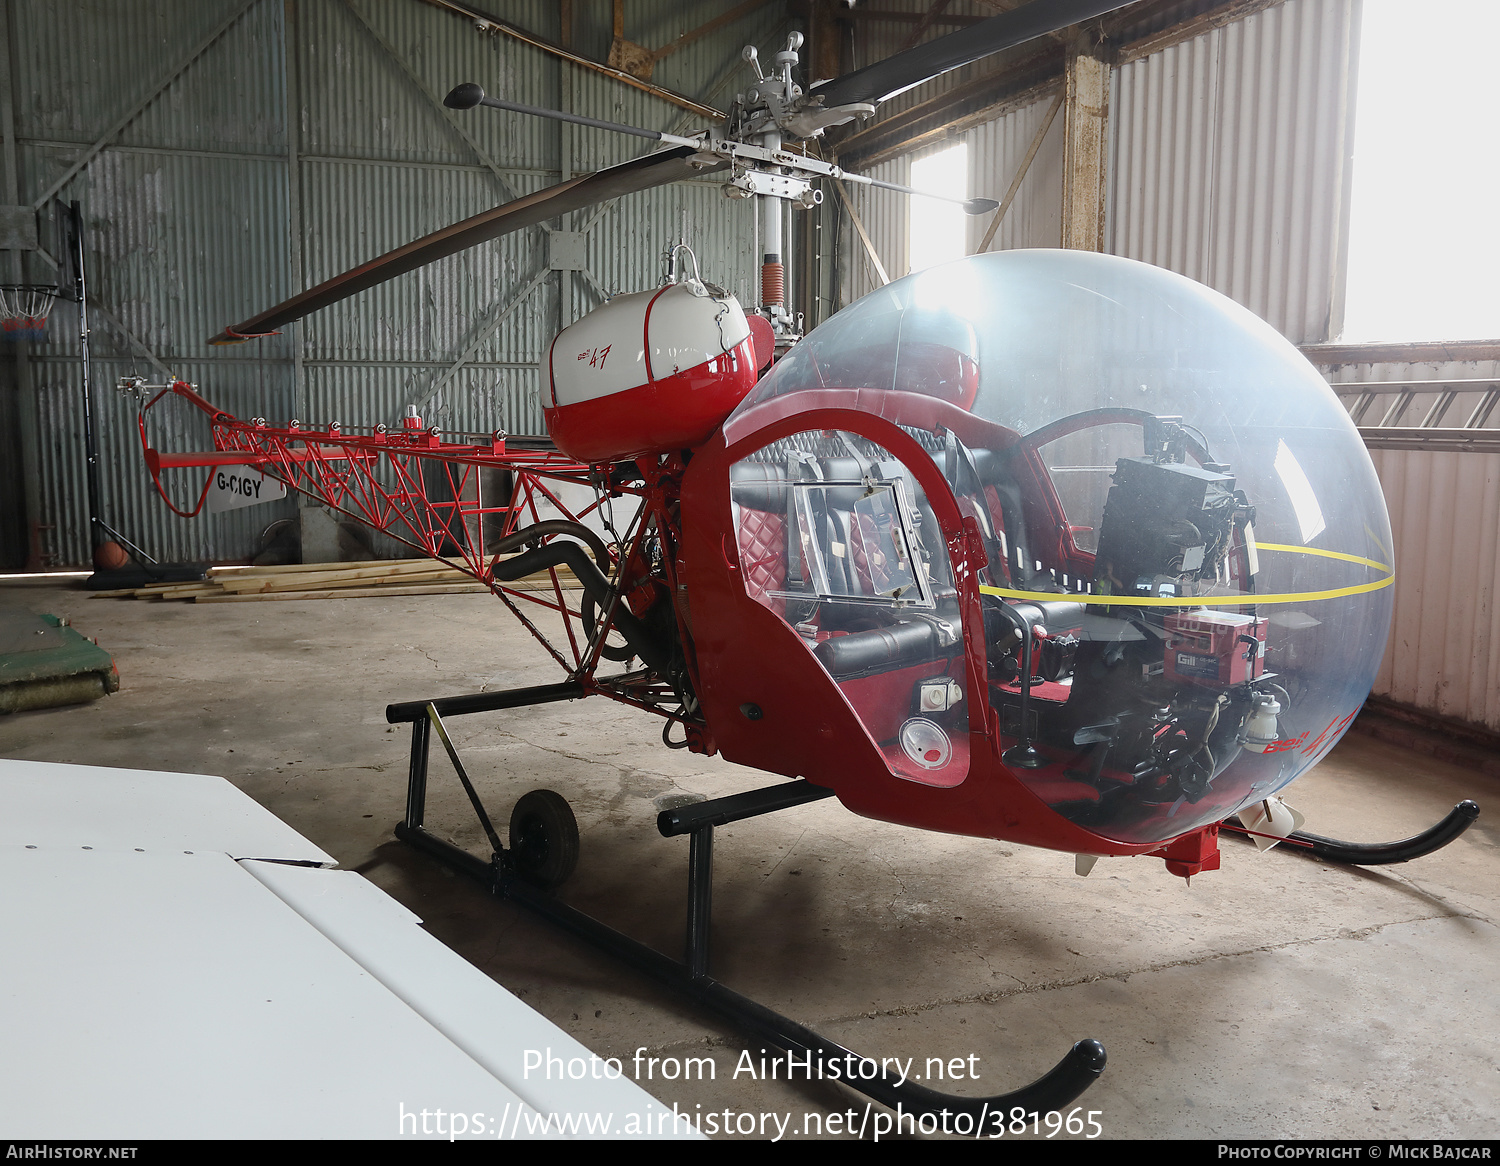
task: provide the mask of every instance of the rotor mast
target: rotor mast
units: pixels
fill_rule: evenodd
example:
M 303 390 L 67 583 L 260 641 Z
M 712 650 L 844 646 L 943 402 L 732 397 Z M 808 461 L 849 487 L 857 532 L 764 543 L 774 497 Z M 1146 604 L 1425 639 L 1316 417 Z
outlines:
M 760 304 L 756 310 L 772 324 L 778 351 L 784 351 L 801 338 L 804 321 L 787 306 L 784 255 L 784 203 L 791 202 L 807 211 L 822 203 L 824 193 L 815 185 L 818 179 L 846 181 L 956 203 L 970 216 L 994 211 L 999 203 L 987 198 L 962 198 L 928 192 L 850 172 L 805 150 L 794 153 L 784 143 L 820 138 L 828 127 L 874 115 L 876 106 L 862 99 L 831 105 L 822 92 L 805 92 L 792 77 L 804 38 L 799 31 L 790 32 L 785 48 L 776 54 L 771 74 L 762 72 L 755 46 L 746 46 L 741 55 L 755 70 L 757 82 L 737 96 L 721 132 L 712 134 L 702 148 L 704 153 L 731 160 L 731 174 L 722 187 L 728 197 L 758 199 L 757 216 L 761 239 Z
M 770 166 L 765 169 L 771 183 L 754 183 L 761 240 L 760 299 L 759 312 L 771 322 L 779 350 L 788 347 L 802 337 L 802 319 L 789 311 L 786 302 L 785 266 L 782 253 L 786 236 L 782 200 L 791 197 L 807 208 L 817 204 L 810 187 L 792 193 L 792 183 L 773 181 L 788 174 L 784 166 Z M 756 120 L 770 123 L 752 139 L 767 152 L 780 153 L 784 139 L 779 114 L 792 107 L 802 92 L 792 76 L 803 40 L 801 32 L 790 32 L 785 49 L 776 54 L 770 76 L 762 72 L 754 45 L 746 46 L 741 55 L 756 72 L 757 82 L 745 93 L 737 96 L 735 112 L 747 114 L 752 124 L 744 128 L 753 130 Z

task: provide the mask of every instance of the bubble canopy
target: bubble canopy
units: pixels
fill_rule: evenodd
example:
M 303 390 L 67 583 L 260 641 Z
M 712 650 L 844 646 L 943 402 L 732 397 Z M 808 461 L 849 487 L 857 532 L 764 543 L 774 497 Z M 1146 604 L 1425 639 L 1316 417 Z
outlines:
M 759 427 L 758 417 L 857 405 L 917 439 L 978 534 L 988 563 L 980 572 L 987 692 L 968 691 L 960 658 L 978 648 L 959 615 L 957 574 L 913 470 L 868 436 L 814 426 L 750 452 L 731 467 L 731 491 L 745 590 L 788 622 L 848 697 L 897 779 L 933 786 L 963 784 L 982 764 L 970 730 L 995 725 L 1006 770 L 1058 814 L 1104 838 L 1133 845 L 1175 837 L 1268 797 L 1324 756 L 1344 731 L 1372 686 L 1390 624 L 1391 535 L 1379 483 L 1358 433 L 1332 390 L 1293 346 L 1245 308 L 1187 278 L 1130 260 L 1076 251 L 1028 250 L 981 255 L 922 271 L 870 294 L 808 334 L 739 406 L 724 427 L 731 447 Z

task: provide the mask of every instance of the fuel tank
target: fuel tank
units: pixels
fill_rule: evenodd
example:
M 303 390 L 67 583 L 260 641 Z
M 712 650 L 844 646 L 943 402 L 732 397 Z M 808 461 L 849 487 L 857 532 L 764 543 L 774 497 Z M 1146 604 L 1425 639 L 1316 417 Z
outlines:
M 557 334 L 549 350 L 541 397 L 548 431 L 559 449 L 582 462 L 615 461 L 695 447 L 708 439 L 757 381 L 757 362 L 750 325 L 736 298 L 693 279 L 654 290 L 617 296 Z

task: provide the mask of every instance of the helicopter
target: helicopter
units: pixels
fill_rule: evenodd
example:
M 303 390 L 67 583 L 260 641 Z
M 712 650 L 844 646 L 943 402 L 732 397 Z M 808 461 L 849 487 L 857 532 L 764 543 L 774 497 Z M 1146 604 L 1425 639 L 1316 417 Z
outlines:
M 1393 575 L 1390 526 L 1369 456 L 1338 398 L 1290 344 L 1248 311 L 1193 281 L 1134 261 L 1080 251 L 1015 251 L 973 256 L 905 277 L 855 302 L 806 335 L 785 303 L 780 254 L 766 250 L 757 311 L 703 277 L 689 247 L 676 248 L 664 286 L 615 297 L 558 333 L 541 363 L 546 438 L 442 433 L 411 411 L 392 428 L 236 419 L 178 380 L 142 404 L 140 431 L 149 472 L 245 464 L 485 581 L 566 672 L 562 683 L 391 704 L 386 720 L 412 726 L 406 815 L 396 835 L 871 1097 L 913 1112 L 1049 1112 L 1067 1107 L 1104 1069 L 1103 1045 L 1080 1040 L 1053 1070 L 1011 1094 L 963 1099 L 913 1084 L 715 981 L 708 973 L 714 829 L 831 796 L 854 813 L 915 828 L 1010 841 L 1073 854 L 1080 875 L 1101 858 L 1150 854 L 1186 880 L 1219 868 L 1222 829 L 1350 863 L 1406 861 L 1453 841 L 1478 815 L 1471 801 L 1416 838 L 1368 847 L 1307 834 L 1279 793 L 1338 743 L 1369 691 L 1389 632 Z M 539 789 L 518 799 L 502 840 L 449 736 L 443 718 L 603 695 L 661 718 L 663 743 L 787 778 L 766 787 L 661 812 L 659 831 L 689 838 L 686 959 L 672 961 L 555 898 L 578 860 L 578 827 L 563 796 Z M 728 196 L 758 199 L 764 240 L 780 239 L 784 204 L 815 205 L 821 181 L 863 179 L 788 143 L 872 113 L 879 101 L 944 70 L 1123 5 L 1116 0 L 1041 0 L 805 91 L 796 84 L 797 33 L 766 74 L 736 100 L 724 125 L 687 139 L 516 105 L 460 84 L 447 104 L 551 116 L 657 139 L 665 149 L 510 202 L 375 259 L 220 333 L 212 343 L 244 342 L 445 255 L 608 198 L 687 178 L 722 174 Z M 424 822 L 432 737 L 441 744 L 493 848 L 485 861 L 432 834 Z M 172 453 L 150 447 L 146 414 L 169 398 L 203 411 L 214 435 L 212 452 Z M 561 638 L 539 627 L 536 607 L 561 621 Z

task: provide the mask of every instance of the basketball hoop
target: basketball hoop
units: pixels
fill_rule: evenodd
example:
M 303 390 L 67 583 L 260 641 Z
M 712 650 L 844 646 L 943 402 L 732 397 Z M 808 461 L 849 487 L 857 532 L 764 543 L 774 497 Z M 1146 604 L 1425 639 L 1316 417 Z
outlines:
M 45 328 L 48 317 L 59 290 L 54 286 L 6 284 L 0 286 L 0 343 L 17 343 L 21 341 L 41 342 L 45 340 Z

